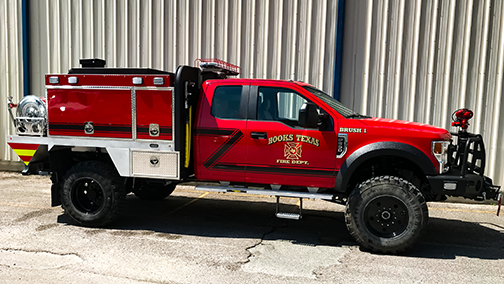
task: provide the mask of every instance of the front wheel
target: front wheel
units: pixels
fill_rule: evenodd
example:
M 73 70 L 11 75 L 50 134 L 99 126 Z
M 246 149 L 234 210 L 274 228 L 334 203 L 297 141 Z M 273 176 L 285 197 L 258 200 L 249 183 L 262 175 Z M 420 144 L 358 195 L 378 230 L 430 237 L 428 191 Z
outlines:
M 425 200 L 420 191 L 411 183 L 397 177 L 389 176 L 380 176 L 368 180 L 359 185 L 351 194 L 347 202 L 345 216 L 347 227 L 351 235 L 364 247 L 379 253 L 401 253 L 413 245 L 421 235 L 428 221 L 428 212 Z
M 79 224 L 84 226 L 95 227 L 103 226 L 111 222 L 117 218 L 125 201 L 126 194 L 123 181 L 113 167 L 105 163 L 97 161 L 86 161 L 77 164 L 70 169 L 65 176 L 61 190 L 62 207 L 69 216 Z

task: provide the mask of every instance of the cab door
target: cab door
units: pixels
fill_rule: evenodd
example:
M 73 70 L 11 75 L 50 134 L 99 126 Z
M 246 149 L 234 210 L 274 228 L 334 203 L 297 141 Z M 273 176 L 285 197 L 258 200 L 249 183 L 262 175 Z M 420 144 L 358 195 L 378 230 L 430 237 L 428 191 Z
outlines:
M 307 187 L 333 187 L 336 175 L 335 169 L 337 136 L 334 125 L 334 118 L 328 117 L 329 122 L 325 129 L 311 128 L 304 128 L 299 125 L 299 110 L 304 103 L 311 102 L 307 93 L 287 87 L 281 87 L 277 86 L 252 86 L 250 99 L 249 116 L 245 138 L 247 142 L 246 161 L 246 182 L 254 183 L 273 184 Z M 325 113 L 324 109 L 319 107 L 320 112 Z
M 195 123 L 193 144 L 196 145 L 195 152 L 195 171 L 196 177 L 200 180 L 231 181 L 232 182 L 244 182 L 245 178 L 245 161 L 244 157 L 246 150 L 246 141 L 244 137 L 246 130 L 246 122 L 248 95 L 248 86 L 233 84 L 220 83 L 204 84 L 199 106 L 199 113 Z

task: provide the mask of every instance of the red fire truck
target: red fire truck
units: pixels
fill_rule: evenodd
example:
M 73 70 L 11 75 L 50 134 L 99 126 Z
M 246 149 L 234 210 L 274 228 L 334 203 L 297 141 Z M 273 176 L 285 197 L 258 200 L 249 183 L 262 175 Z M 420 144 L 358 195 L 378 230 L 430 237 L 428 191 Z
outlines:
M 282 218 L 301 219 L 301 205 L 299 214 L 279 212 L 279 197 L 321 199 L 346 205 L 346 222 L 351 235 L 363 246 L 373 251 L 395 253 L 403 251 L 416 242 L 428 223 L 427 201 L 442 201 L 447 196 L 461 196 L 473 199 L 498 199 L 500 187 L 492 184 L 492 180 L 484 176 L 485 150 L 482 136 L 467 132 L 468 121 L 472 116 L 471 110 L 463 109 L 453 114 L 454 125 L 461 128 L 456 134 L 440 128 L 418 123 L 364 116 L 356 113 L 316 88 L 306 83 L 285 80 L 235 79 L 227 78 L 239 74 L 241 68 L 219 60 L 196 60 L 196 67 L 180 66 L 175 73 L 143 68 L 105 68 L 105 61 L 98 59 L 81 60 L 82 67 L 70 69 L 68 74 L 53 74 L 45 76 L 46 92 L 44 97 L 26 96 L 17 106 L 17 118 L 12 115 L 17 133 L 7 138 L 8 143 L 26 164 L 25 173 L 50 174 L 52 182 L 52 206 L 62 205 L 66 213 L 77 223 L 84 226 L 104 226 L 118 217 L 127 194 L 132 192 L 140 198 L 151 200 L 163 199 L 172 193 L 178 183 L 189 181 L 206 181 L 205 185 L 197 185 L 196 190 L 269 195 L 277 197 L 277 216 Z M 9 108 L 16 107 L 10 100 Z

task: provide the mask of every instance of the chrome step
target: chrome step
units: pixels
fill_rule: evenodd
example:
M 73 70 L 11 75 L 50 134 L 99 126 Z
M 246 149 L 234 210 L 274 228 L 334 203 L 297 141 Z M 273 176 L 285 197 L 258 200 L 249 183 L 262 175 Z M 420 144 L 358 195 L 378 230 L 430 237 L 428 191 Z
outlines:
M 299 214 L 293 213 L 280 212 L 276 213 L 276 215 L 277 218 L 288 219 L 295 220 L 299 220 L 303 217 Z
M 279 218 L 295 220 L 300 220 L 302 217 L 302 198 L 299 198 L 300 202 L 299 203 L 299 212 L 298 214 L 296 213 L 280 212 L 280 196 L 276 196 L 276 217 Z
M 256 195 L 277 196 L 284 197 L 301 198 L 316 199 L 329 200 L 333 200 L 333 194 L 321 193 L 313 193 L 305 192 L 289 191 L 277 190 L 257 189 L 241 188 L 233 187 L 211 186 L 205 185 L 197 185 L 193 190 L 213 192 L 228 193 L 242 193 Z
M 302 198 L 315 199 L 319 199 L 332 201 L 339 198 L 336 195 L 336 197 L 332 194 L 323 193 L 290 191 L 276 190 L 254 189 L 236 187 L 220 186 L 216 186 L 198 185 L 193 189 L 200 191 L 214 192 L 225 193 L 237 193 L 257 195 L 275 196 L 277 200 L 276 207 L 276 217 L 285 219 L 298 220 L 302 219 Z M 297 213 L 280 212 L 280 197 L 287 198 L 299 198 L 300 201 L 299 206 L 299 214 Z

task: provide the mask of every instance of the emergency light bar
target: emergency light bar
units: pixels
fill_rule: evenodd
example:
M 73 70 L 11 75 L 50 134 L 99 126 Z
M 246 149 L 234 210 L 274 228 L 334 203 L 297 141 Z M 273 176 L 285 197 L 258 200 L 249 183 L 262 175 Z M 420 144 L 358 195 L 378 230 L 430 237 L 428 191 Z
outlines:
M 199 67 L 203 70 L 216 71 L 222 72 L 229 76 L 236 76 L 240 74 L 241 73 L 241 69 L 240 67 L 215 58 L 211 58 L 209 59 L 196 59 L 195 62 L 195 67 Z

